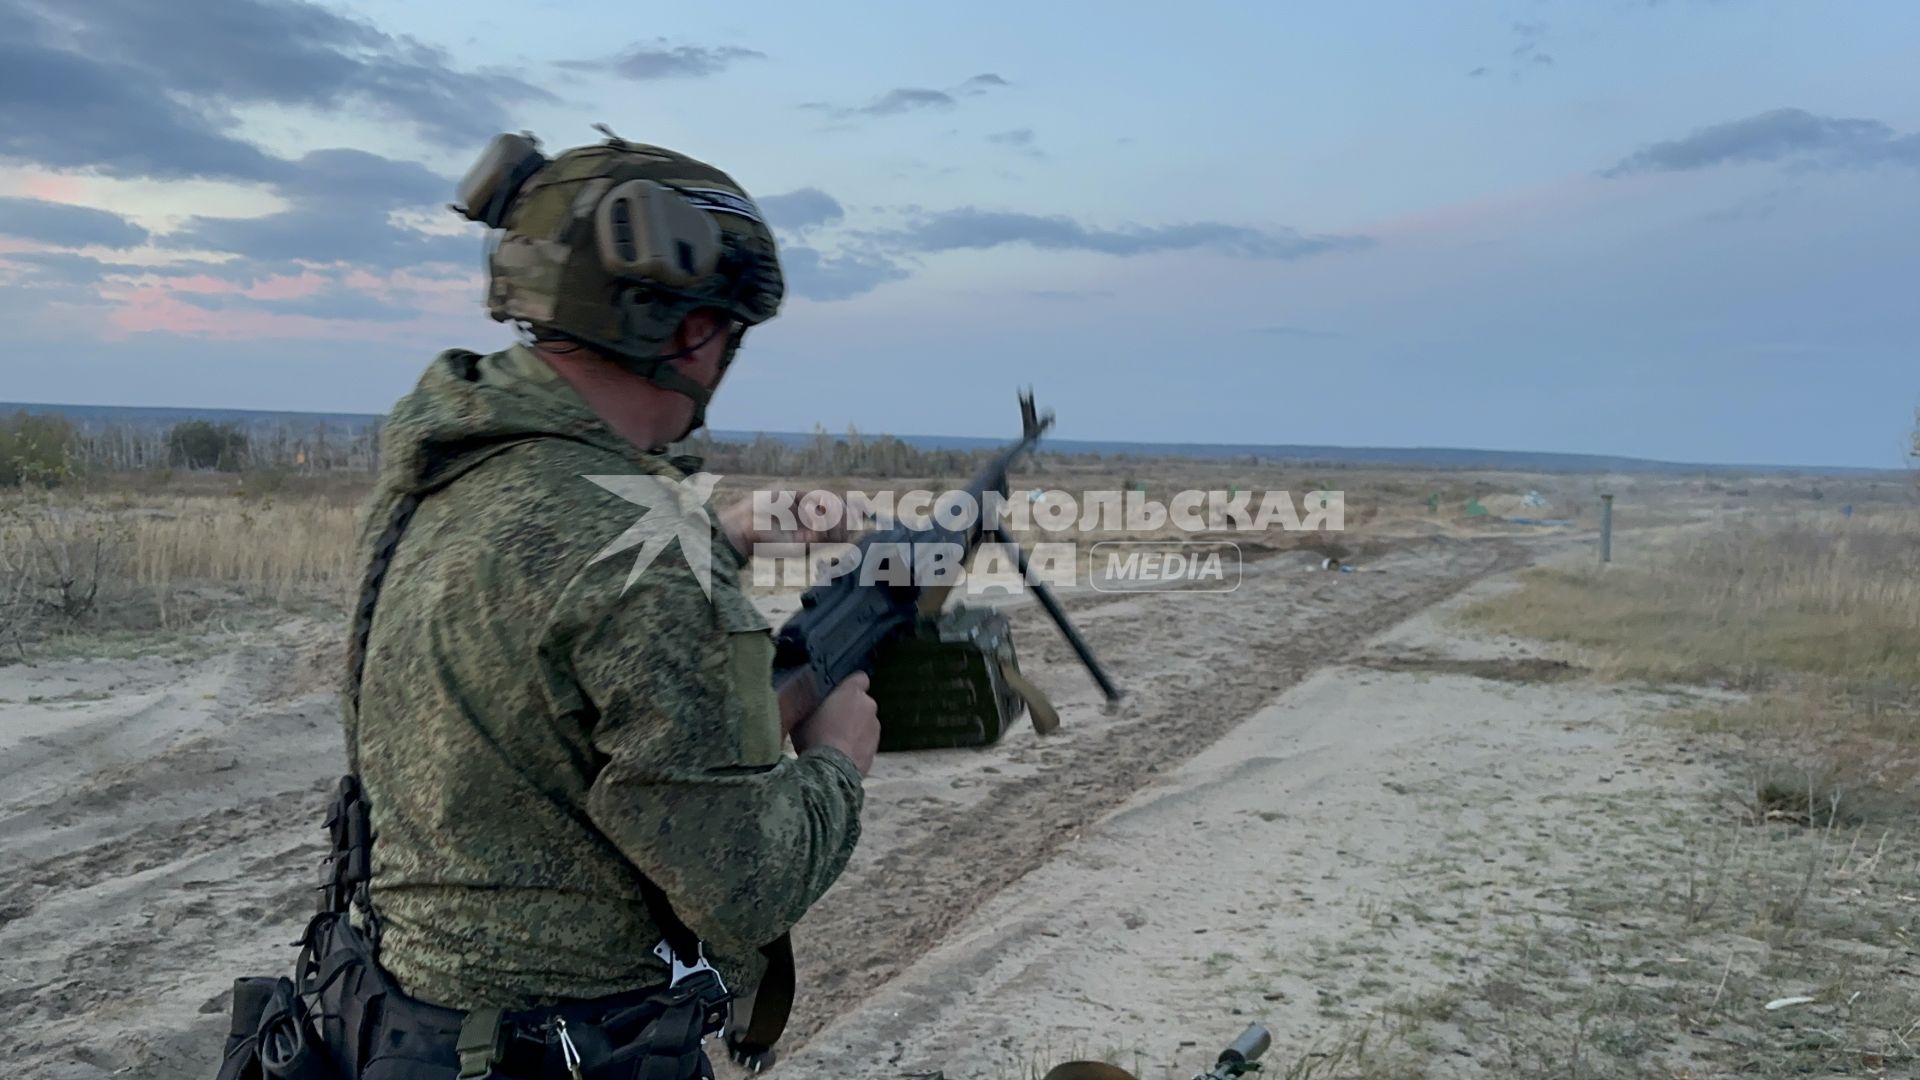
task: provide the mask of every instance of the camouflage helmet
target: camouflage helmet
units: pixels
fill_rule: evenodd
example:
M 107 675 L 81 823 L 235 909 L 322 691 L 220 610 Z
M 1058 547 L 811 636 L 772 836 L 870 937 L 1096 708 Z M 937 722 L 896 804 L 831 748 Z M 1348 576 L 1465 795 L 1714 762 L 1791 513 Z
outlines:
M 748 194 L 720 169 L 668 149 L 623 141 L 609 132 L 606 141 L 545 158 L 530 135 L 499 135 L 461 183 L 459 213 L 499 231 L 488 257 L 487 307 L 495 320 L 523 323 L 538 337 L 578 341 L 657 384 L 693 398 L 696 408 L 691 430 L 701 426 L 710 391 L 674 369 L 669 362 L 691 351 L 665 353 L 683 319 L 697 309 L 720 309 L 733 321 L 725 357 L 730 362 L 746 330 L 776 315 L 785 290 L 772 231 Z

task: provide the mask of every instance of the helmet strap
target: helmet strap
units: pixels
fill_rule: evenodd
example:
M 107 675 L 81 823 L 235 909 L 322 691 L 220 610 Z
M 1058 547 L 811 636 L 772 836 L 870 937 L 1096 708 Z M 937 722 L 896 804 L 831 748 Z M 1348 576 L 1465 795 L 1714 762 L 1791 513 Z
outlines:
M 688 348 L 644 358 L 623 354 L 613 355 L 616 363 L 662 389 L 683 395 L 693 401 L 694 409 L 688 428 L 668 442 L 681 442 L 705 425 L 707 405 L 728 371 L 745 334 L 744 329 L 730 336 L 721 358 L 713 387 L 704 386 L 674 367 L 672 362 L 691 355 L 728 330 L 725 324 Z
M 712 387 L 704 386 L 674 367 L 672 362 L 692 355 L 730 328 L 724 324 L 691 346 L 668 352 L 639 355 L 610 343 L 572 334 L 543 335 L 537 330 L 533 331 L 536 340 L 573 342 L 574 346 L 590 348 L 621 368 L 644 379 L 661 389 L 685 396 L 693 402 L 694 408 L 688 427 L 668 443 L 682 441 L 705 425 L 706 408 L 719 384 L 724 378 L 745 336 L 746 327 L 737 323 L 738 330 L 731 334 L 720 360 L 719 369 Z

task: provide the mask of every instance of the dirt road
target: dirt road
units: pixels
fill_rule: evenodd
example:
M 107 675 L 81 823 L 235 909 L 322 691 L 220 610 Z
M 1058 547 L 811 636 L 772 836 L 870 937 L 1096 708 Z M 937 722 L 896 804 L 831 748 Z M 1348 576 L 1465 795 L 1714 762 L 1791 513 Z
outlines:
M 15 1075 L 64 1079 L 129 1074 L 166 1080 L 211 1076 L 224 1030 L 225 995 L 235 974 L 283 972 L 307 912 L 320 849 L 319 808 L 342 763 L 333 693 L 337 626 L 300 619 L 256 635 L 191 643 L 192 652 L 169 658 L 61 661 L 0 670 L 0 932 L 0 1057 Z M 1433 540 L 1410 543 L 1349 574 L 1316 572 L 1314 558 L 1280 553 L 1253 565 L 1234 594 L 1073 594 L 1066 603 L 1130 696 L 1110 713 L 1037 609 L 1016 616 L 1024 668 L 1048 690 L 1062 713 L 1063 730 L 1042 741 L 1026 729 L 988 750 L 884 757 L 870 783 L 866 833 L 853 867 L 796 933 L 804 995 L 787 1040 L 790 1053 L 880 989 L 1006 886 L 1041 867 L 1087 826 L 1155 777 L 1196 755 L 1318 667 L 1347 657 L 1371 636 L 1525 556 L 1509 543 Z
M 1311 1066 L 1364 1021 L 1408 1010 L 1441 1012 L 1453 980 L 1483 975 L 1506 930 L 1545 918 L 1562 927 L 1562 880 L 1585 866 L 1595 838 L 1570 835 L 1565 800 L 1689 788 L 1704 770 L 1623 739 L 1627 718 L 1670 705 L 1657 694 L 1596 693 L 1590 684 L 1559 685 L 1548 658 L 1524 656 L 1520 644 L 1463 639 L 1443 618 L 1458 598 L 1418 613 L 1285 691 L 1183 764 L 1172 766 L 1068 841 L 1042 866 L 995 894 L 886 985 L 842 1011 L 774 1071 L 788 1080 L 868 1076 L 1023 1080 L 1071 1058 L 1116 1062 L 1146 1080 L 1195 1076 L 1252 1020 L 1272 1031 L 1271 1073 Z M 1362 1070 L 1338 1075 L 1507 1075 L 1487 1044 L 1454 1033 L 1430 1033 L 1416 1073 Z M 1654 843 L 1608 833 L 1609 849 Z

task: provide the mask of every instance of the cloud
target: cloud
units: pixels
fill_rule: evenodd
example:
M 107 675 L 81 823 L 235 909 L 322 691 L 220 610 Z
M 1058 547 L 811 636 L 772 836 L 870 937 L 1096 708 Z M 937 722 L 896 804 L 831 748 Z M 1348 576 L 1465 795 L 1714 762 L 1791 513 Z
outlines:
M 855 107 L 839 107 L 826 102 L 812 101 L 799 104 L 798 109 L 822 112 L 843 120 L 858 117 L 881 117 L 928 110 L 947 110 L 957 106 L 960 97 L 978 96 L 998 87 L 1012 85 L 998 74 L 987 73 L 972 76 L 953 88 L 944 90 L 921 87 L 901 87 L 890 90 L 864 105 Z
M 635 44 L 612 56 L 601 60 L 562 62 L 561 66 L 589 70 L 606 70 L 630 80 L 645 81 L 674 78 L 700 78 L 715 75 L 741 61 L 767 59 L 766 53 L 735 46 L 708 47 L 689 45 L 670 45 L 662 38 L 650 44 Z
M 39 164 L 54 168 L 93 168 L 115 177 L 271 179 L 285 174 L 285 164 L 251 145 L 220 132 L 210 120 L 172 100 L 161 87 L 126 75 L 89 57 L 43 46 L 28 38 L 0 37 L 0 116 L 0 159 Z
M 218 312 L 250 312 L 281 316 L 296 316 L 332 320 L 371 321 L 406 321 L 419 317 L 419 311 L 397 305 L 363 292 L 331 286 L 319 294 L 281 299 L 256 297 L 244 294 L 200 293 L 179 294 L 182 301 L 204 310 Z
M 145 243 L 148 232 L 117 214 L 97 209 L 29 198 L 0 197 L 0 234 L 61 247 L 85 247 L 130 248 Z
M 809 187 L 782 194 L 768 196 L 758 200 L 759 207 L 769 222 L 777 228 L 798 232 L 822 225 L 835 223 L 844 219 L 845 213 L 843 206 L 831 196 L 816 188 Z
M 435 228 L 421 219 L 442 209 L 455 184 L 421 164 L 349 148 L 319 149 L 291 161 L 268 153 L 236 134 L 246 110 L 261 108 L 344 117 L 398 129 L 422 143 L 469 148 L 510 124 L 514 109 L 559 99 L 513 74 L 458 66 L 441 50 L 308 0 L 184 0 L 161 5 L 138 0 L 0 0 L 0 160 L 126 179 L 238 181 L 267 188 L 285 204 L 273 213 L 247 218 L 201 213 L 169 232 L 152 236 L 115 213 L 25 198 L 0 200 L 0 232 L 34 246 L 132 249 L 144 245 L 210 257 L 190 264 L 146 266 L 55 251 L 15 252 L 4 257 L 9 288 L 72 289 L 111 316 L 102 327 L 177 333 L 240 333 L 249 326 L 324 335 L 333 323 L 391 323 L 445 308 L 437 288 L 415 293 L 350 286 L 289 292 L 285 266 L 345 264 L 382 272 L 447 263 L 462 270 L 461 297 L 469 302 L 483 253 L 478 227 Z
M 1516 21 L 1508 25 L 1515 42 L 1509 49 L 1508 58 L 1511 64 L 1503 64 L 1510 79 L 1517 81 L 1528 71 L 1539 67 L 1555 65 L 1555 58 L 1540 47 L 1548 36 L 1548 25 L 1543 22 Z M 1492 73 L 1492 66 L 1483 64 L 1474 67 L 1467 74 L 1467 78 L 1482 78 Z
M 107 336 L 158 335 L 206 340 L 303 339 L 394 341 L 394 335 L 425 334 L 473 318 L 477 273 L 431 276 L 407 270 L 375 274 L 362 269 L 307 269 L 288 274 L 284 264 L 237 260 L 189 274 L 186 267 L 111 274 L 98 290 L 111 305 L 104 321 Z
M 97 285 L 111 278 L 183 279 L 199 276 L 204 281 L 214 281 L 210 274 L 230 274 L 235 272 L 235 265 L 196 260 L 154 265 L 110 261 L 66 251 L 23 251 L 0 254 L 0 262 L 32 267 L 31 281 L 81 286 Z M 30 279 L 21 279 L 13 284 L 24 284 Z
M 299 159 L 290 179 L 278 185 L 281 192 L 291 197 L 305 197 L 387 209 L 445 201 L 454 183 L 415 162 L 392 159 L 357 149 L 335 148 L 310 152 Z
M 906 279 L 908 272 L 890 259 L 874 253 L 848 253 L 830 256 L 810 247 L 796 245 L 782 249 L 781 260 L 789 292 L 794 296 L 817 301 L 830 301 L 848 299 L 871 291 L 885 284 Z
M 892 115 L 927 108 L 952 108 L 957 102 L 953 96 L 943 91 L 921 88 L 897 88 L 889 91 L 868 105 L 852 110 L 857 113 L 872 116 Z
M 98 259 L 69 252 L 30 251 L 0 253 L 0 279 L 4 279 L 8 289 L 21 286 L 88 286 L 101 279 L 110 265 Z M 31 272 L 19 272 L 13 268 L 26 268 Z
M 1303 236 L 1290 228 L 1268 231 L 1226 223 L 1206 222 L 1117 230 L 1087 226 L 1067 217 L 984 210 L 969 207 L 925 216 L 910 227 L 887 234 L 888 241 L 907 250 L 928 253 L 968 249 L 984 249 L 1006 244 L 1023 243 L 1044 250 L 1078 250 L 1125 256 L 1180 250 L 1207 250 L 1243 258 L 1283 260 L 1372 246 L 1372 239 L 1359 236 Z
M 1638 173 L 1688 171 L 1722 165 L 1792 161 L 1802 165 L 1831 168 L 1870 168 L 1885 164 L 1920 166 L 1920 134 L 1899 135 L 1888 125 L 1877 120 L 1822 117 L 1797 108 L 1780 108 L 1742 119 L 1697 129 L 1683 138 L 1656 143 L 1634 153 L 1600 174 L 1609 178 Z
M 359 150 L 338 148 L 311 152 L 298 161 L 289 178 L 276 185 L 276 191 L 291 204 L 284 211 L 253 218 L 195 217 L 161 241 L 169 247 L 227 252 L 258 260 L 300 260 L 319 263 L 351 262 L 390 269 L 425 262 L 478 263 L 482 254 L 477 225 L 470 235 L 431 235 L 391 223 L 392 211 L 427 205 L 445 198 L 453 183 L 416 163 L 394 160 Z
M 973 96 L 986 93 L 993 88 L 1011 85 L 1007 80 L 997 74 L 989 73 L 983 73 L 969 78 L 960 85 L 959 92 Z
M 6 319 L 12 341 L 74 338 L 76 328 L 96 326 L 109 315 L 106 305 L 93 286 L 94 274 L 86 264 L 95 260 L 69 253 L 11 252 L 0 254 L 0 319 Z
M 556 101 L 552 94 L 508 74 L 456 70 L 441 51 L 301 0 L 89 0 L 85 5 L 41 0 L 10 0 L 0 21 L 0 158 L 58 169 L 92 169 L 114 177 L 201 178 L 273 183 L 289 177 L 292 166 L 232 134 L 236 107 L 277 106 L 400 120 L 441 146 L 469 146 L 508 126 L 510 108 L 523 103 Z
M 1034 131 L 1028 127 L 987 134 L 986 138 L 988 142 L 1005 148 L 1011 152 L 1032 159 L 1041 160 L 1046 158 L 1046 154 L 1037 146 Z
M 106 73 L 133 92 L 182 106 L 216 129 L 228 126 L 233 107 L 268 105 L 381 116 L 408 123 L 429 140 L 448 146 L 468 146 L 509 125 L 509 112 L 526 103 L 557 103 L 553 94 L 504 71 L 459 71 L 444 51 L 409 37 L 389 35 L 371 24 L 305 0 L 88 0 L 84 5 L 57 0 L 16 0 L 16 7 L 33 26 L 28 58 L 44 66 L 51 57 L 91 68 L 91 79 Z M 49 96 L 65 92 L 59 83 L 19 82 Z

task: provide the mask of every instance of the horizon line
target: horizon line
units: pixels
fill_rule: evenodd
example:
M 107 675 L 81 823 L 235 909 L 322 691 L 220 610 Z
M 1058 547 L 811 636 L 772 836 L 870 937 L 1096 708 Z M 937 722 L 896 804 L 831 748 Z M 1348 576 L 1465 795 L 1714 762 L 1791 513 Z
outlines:
M 1530 456 L 1658 466 L 1670 469 L 1705 469 L 1721 471 L 1794 472 L 1907 475 L 1914 466 L 1829 465 L 1685 461 L 1617 453 L 1436 445 L 1401 445 L 1397 446 L 1338 444 L 1236 443 L 1087 438 L 1047 440 L 1057 447 L 1112 445 L 1129 447 L 1210 449 L 1226 456 L 1271 451 L 1342 451 L 1360 453 L 1431 453 Z M 382 420 L 386 413 L 202 406 L 92 404 L 72 402 L 28 402 L 0 401 L 0 411 L 12 411 L 17 408 L 46 409 L 149 411 L 256 414 L 262 416 L 303 416 Z M 859 431 L 864 436 L 942 440 L 969 440 L 991 445 L 1009 441 L 997 436 Z M 719 441 L 739 441 L 721 436 L 788 436 L 812 439 L 816 431 L 706 428 L 706 433 Z M 834 438 L 846 438 L 846 432 L 826 432 Z M 1451 468 L 1490 468 L 1494 467 L 1455 465 Z

